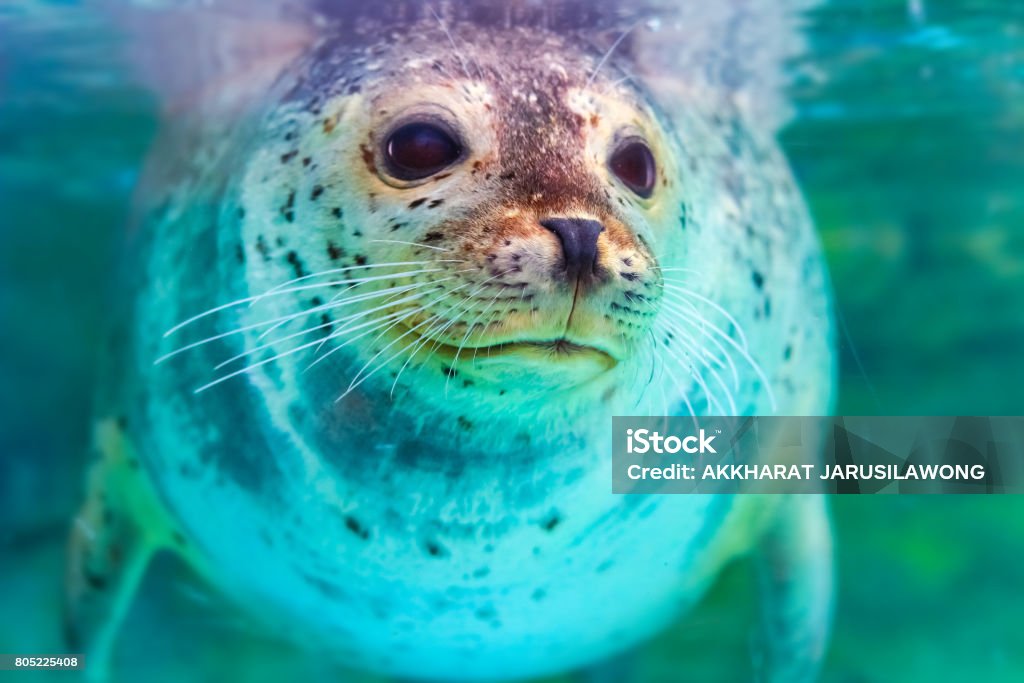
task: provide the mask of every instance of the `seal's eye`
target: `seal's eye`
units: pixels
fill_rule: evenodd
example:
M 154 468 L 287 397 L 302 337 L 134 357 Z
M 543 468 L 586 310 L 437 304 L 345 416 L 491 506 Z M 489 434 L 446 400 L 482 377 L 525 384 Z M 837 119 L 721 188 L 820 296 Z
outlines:
M 654 156 L 647 144 L 641 140 L 634 138 L 625 141 L 616 148 L 609 160 L 609 167 L 616 177 L 632 191 L 644 199 L 651 196 L 655 185 L 657 172 Z
M 429 176 L 456 162 L 462 155 L 462 147 L 456 137 L 447 127 L 432 121 L 415 121 L 404 124 L 397 128 L 388 136 L 383 147 L 384 157 L 391 175 L 401 180 L 418 180 Z

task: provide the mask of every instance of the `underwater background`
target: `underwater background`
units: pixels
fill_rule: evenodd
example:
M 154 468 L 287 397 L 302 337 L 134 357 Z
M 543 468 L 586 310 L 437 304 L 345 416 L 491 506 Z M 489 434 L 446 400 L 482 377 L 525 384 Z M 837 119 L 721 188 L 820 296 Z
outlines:
M 792 65 L 795 76 L 790 96 L 798 114 L 781 138 L 815 216 L 831 269 L 842 330 L 840 414 L 921 415 L 1020 415 L 1024 405 L 1024 0 L 830 0 L 806 15 L 809 52 Z M 139 168 L 157 126 L 156 103 L 118 71 L 114 35 L 67 2 L 0 1 L 0 653 L 62 653 L 59 625 L 63 542 L 82 484 L 104 311 L 116 292 L 109 281 Z M 834 632 L 821 680 L 829 682 L 1024 681 L 1024 496 L 838 496 L 831 500 L 836 533 L 838 597 Z M 134 680 L 247 680 L 318 679 L 337 672 L 249 633 L 239 615 L 164 566 L 171 588 L 150 593 L 131 617 L 118 665 Z M 697 610 L 642 651 L 637 681 L 756 681 L 758 663 L 749 656 L 754 593 L 749 566 L 731 567 Z M 72 680 L 74 674 L 35 672 L 33 680 Z

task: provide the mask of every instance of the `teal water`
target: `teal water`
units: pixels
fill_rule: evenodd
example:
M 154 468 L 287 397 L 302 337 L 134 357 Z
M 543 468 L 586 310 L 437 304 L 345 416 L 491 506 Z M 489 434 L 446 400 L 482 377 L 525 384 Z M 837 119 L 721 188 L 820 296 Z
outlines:
M 846 414 L 1020 414 L 1024 405 L 1024 24 L 1024 2 L 991 0 L 953 2 L 837 0 L 808 13 L 809 53 L 793 64 L 796 118 L 782 136 L 825 244 L 844 328 L 839 411 Z M 0 4 L 0 387 L 0 651 L 57 650 L 61 539 L 80 490 L 102 316 L 111 293 L 107 281 L 141 161 L 156 128 L 156 102 L 129 84 L 115 57 L 116 38 L 65 3 Z M 839 588 L 836 624 L 823 681 L 1024 681 L 1024 635 L 1019 628 L 1024 602 L 1024 499 L 943 497 L 835 498 Z M 732 569 L 694 615 L 652 644 L 642 655 L 638 678 L 645 681 L 706 680 L 747 680 L 754 668 L 740 653 L 748 651 L 751 589 L 747 567 Z M 177 680 L 170 661 L 188 657 L 216 679 L 275 680 L 296 660 L 250 637 L 202 595 L 190 601 L 174 593 L 153 598 L 151 612 L 189 624 L 195 642 L 167 643 L 154 623 L 139 617 L 132 642 L 162 662 L 163 680 Z

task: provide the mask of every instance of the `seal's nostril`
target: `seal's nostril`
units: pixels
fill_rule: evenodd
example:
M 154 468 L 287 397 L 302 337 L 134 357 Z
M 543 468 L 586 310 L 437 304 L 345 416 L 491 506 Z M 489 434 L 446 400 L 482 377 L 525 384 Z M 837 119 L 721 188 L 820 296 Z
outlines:
M 598 254 L 597 243 L 600 233 L 604 231 L 604 227 L 599 221 L 576 218 L 549 218 L 540 221 L 540 225 L 555 234 L 561 243 L 564 259 L 564 268 L 570 280 L 574 280 L 579 277 L 587 277 L 592 276 L 596 267 Z

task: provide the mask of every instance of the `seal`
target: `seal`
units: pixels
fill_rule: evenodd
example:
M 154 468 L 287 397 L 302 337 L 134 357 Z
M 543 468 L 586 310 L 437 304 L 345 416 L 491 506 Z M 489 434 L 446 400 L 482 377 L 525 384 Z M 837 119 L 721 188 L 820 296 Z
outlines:
M 780 150 L 749 81 L 710 69 L 674 71 L 662 63 L 681 32 L 644 15 L 534 15 L 532 3 L 428 7 L 402 2 L 382 13 L 324 14 L 304 24 L 310 36 L 236 85 L 217 87 L 217 104 L 194 102 L 188 124 L 155 149 L 141 196 L 123 290 L 135 294 L 117 320 L 89 493 L 72 532 L 67 627 L 89 652 L 93 676 L 103 677 L 119 625 L 154 552 L 172 551 L 271 629 L 349 665 L 394 676 L 458 680 L 517 679 L 579 669 L 629 649 L 664 628 L 697 601 L 727 560 L 754 550 L 765 566 L 766 668 L 769 681 L 811 679 L 822 652 L 830 609 L 828 524 L 819 497 L 612 496 L 609 430 L 611 415 L 819 414 L 829 411 L 834 373 L 827 278 L 811 222 Z M 746 18 L 738 1 L 725 19 Z M 614 39 L 595 45 L 603 26 Z

